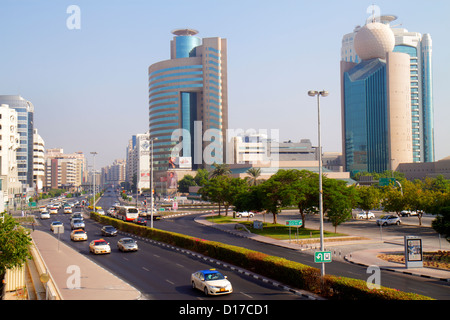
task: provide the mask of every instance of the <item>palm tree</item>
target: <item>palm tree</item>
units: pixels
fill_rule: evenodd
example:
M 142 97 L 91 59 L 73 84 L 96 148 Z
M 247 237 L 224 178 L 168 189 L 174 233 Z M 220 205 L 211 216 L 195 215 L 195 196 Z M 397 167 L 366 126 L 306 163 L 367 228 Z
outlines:
M 214 163 L 213 165 L 214 169 L 213 170 L 210 174 L 210 178 L 214 178 L 220 176 L 227 176 L 231 174 L 231 171 L 228 165 L 226 164 L 220 164 Z
M 258 181 L 258 178 L 261 174 L 261 169 L 259 168 L 252 168 L 248 169 L 246 173 L 251 177 L 247 177 L 247 182 L 248 180 L 249 185 L 253 186 L 257 185 Z

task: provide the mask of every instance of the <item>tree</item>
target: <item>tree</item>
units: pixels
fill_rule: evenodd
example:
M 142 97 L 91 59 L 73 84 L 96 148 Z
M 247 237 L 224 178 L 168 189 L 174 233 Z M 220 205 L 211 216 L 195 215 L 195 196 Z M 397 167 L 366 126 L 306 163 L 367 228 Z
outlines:
M 306 212 L 316 212 L 319 205 L 319 189 L 318 187 L 319 183 L 318 174 L 314 173 L 310 171 L 304 170 L 298 171 L 297 169 L 296 173 L 298 178 L 294 180 L 292 184 L 293 194 L 294 198 L 293 201 L 298 208 L 303 222 L 301 228 L 305 228 L 306 224 Z
M 401 190 L 394 186 L 386 186 L 388 187 L 384 187 L 383 191 L 382 204 L 384 208 L 383 211 L 388 212 L 396 212 L 398 216 L 405 207 L 405 203 L 403 195 Z
M 219 215 L 221 215 L 221 207 L 224 206 L 227 200 L 227 196 L 226 191 L 229 187 L 230 181 L 229 183 L 230 178 L 227 176 L 218 176 L 211 179 L 198 191 L 201 195 L 203 200 L 208 200 L 219 205 Z
M 357 204 L 357 197 L 356 190 L 353 186 L 348 187 L 344 181 L 334 179 L 330 179 L 325 177 L 323 181 L 324 183 L 323 191 L 324 195 L 323 207 L 329 220 L 335 228 L 336 233 L 337 226 L 346 221 L 350 220 L 352 216 L 352 208 Z
M 432 228 L 437 232 L 445 237 L 448 242 L 450 242 L 450 206 L 446 206 L 448 207 L 444 207 L 440 208 L 438 215 L 432 222 Z
M 369 187 L 365 186 L 359 186 L 356 188 L 357 194 L 357 206 L 363 210 L 368 211 L 379 207 L 381 199 L 381 194 L 378 188 L 370 186 Z M 369 217 L 367 214 L 366 218 L 369 219 Z
M 178 180 L 178 192 L 183 193 L 188 193 L 189 191 L 189 187 L 192 186 L 196 186 L 196 183 L 193 176 L 189 175 L 185 175 L 179 182 Z
M 214 168 L 210 174 L 209 178 L 212 178 L 210 179 L 220 176 L 226 176 L 231 174 L 231 171 L 228 165 L 229 164 L 220 164 L 214 163 L 213 166 Z
M 298 177 L 295 171 L 298 170 L 286 170 L 282 169 L 261 184 L 261 189 L 265 196 L 262 202 L 262 207 L 268 212 L 273 213 L 273 223 L 276 224 L 277 222 L 277 215 L 280 211 L 282 206 L 288 206 L 293 204 L 294 198 L 294 193 L 292 188 L 292 184 Z
M 244 180 L 240 178 L 228 178 L 227 176 L 227 181 L 228 185 L 224 190 L 223 194 L 224 198 L 224 204 L 226 211 L 225 215 L 228 215 L 228 209 L 235 201 L 239 194 L 241 194 L 247 190 L 248 190 L 248 186 L 245 180 Z M 235 218 L 235 211 L 233 214 L 233 218 Z
M 259 176 L 260 178 L 261 173 L 261 169 L 259 168 L 253 168 L 253 167 L 247 170 L 247 174 L 250 176 L 246 178 L 249 184 L 249 185 L 253 186 L 257 185 L 258 181 Z
M 29 247 L 31 243 L 28 231 L 19 225 L 12 216 L 4 214 L 0 218 L 0 279 L 3 279 L 6 270 L 12 268 L 20 266 L 25 263 L 27 259 L 31 258 L 29 251 Z
M 204 186 L 208 181 L 209 172 L 205 169 L 198 169 L 197 172 L 196 177 L 195 175 L 194 180 L 197 186 Z

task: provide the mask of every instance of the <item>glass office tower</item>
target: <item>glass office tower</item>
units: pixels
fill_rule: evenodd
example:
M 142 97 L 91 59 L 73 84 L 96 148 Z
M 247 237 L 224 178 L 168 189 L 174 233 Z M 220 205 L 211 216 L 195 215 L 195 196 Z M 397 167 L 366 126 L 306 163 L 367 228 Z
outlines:
M 183 163 L 191 163 L 193 170 L 210 163 L 205 162 L 205 148 L 209 153 L 210 141 L 214 141 L 215 148 L 211 148 L 210 154 L 217 164 L 225 161 L 224 147 L 225 135 L 228 125 L 227 68 L 227 50 L 226 39 L 217 38 L 200 38 L 196 36 L 197 31 L 190 29 L 180 29 L 172 32 L 175 36 L 171 42 L 171 50 L 170 59 L 154 63 L 148 68 L 149 80 L 149 124 L 150 136 L 157 139 L 154 143 L 154 153 L 153 162 L 155 171 L 164 171 L 172 168 L 174 147 L 176 151 L 176 158 L 191 159 Z M 215 134 L 217 139 L 208 137 Z
M 411 102 L 409 98 L 411 94 L 409 56 L 401 52 L 393 52 L 395 41 L 394 36 L 390 28 L 384 24 L 372 22 L 359 29 L 354 38 L 354 48 L 358 56 L 359 63 L 347 61 L 341 61 L 341 93 L 343 157 L 345 170 L 353 175 L 359 172 L 383 172 L 387 170 L 395 170 L 399 163 L 412 162 Z
M 394 52 L 400 52 L 408 54 L 410 58 L 411 103 L 411 123 L 413 132 L 412 136 L 413 154 L 413 162 L 433 162 L 435 159 L 434 136 L 434 118 L 432 72 L 432 40 L 429 34 L 422 34 L 415 32 L 410 32 L 404 28 L 396 27 L 391 27 L 395 40 Z M 352 33 L 347 34 L 342 38 L 341 57 L 341 61 L 359 63 L 361 60 L 356 53 L 354 46 L 354 40 L 355 36 L 361 27 L 357 26 Z M 398 18 L 393 15 L 385 15 L 378 18 L 382 24 L 389 25 Z
M 24 185 L 28 185 L 29 187 L 33 187 L 33 147 L 34 125 L 33 123 L 34 119 L 34 105 L 19 95 L 0 95 L 0 104 L 5 104 L 16 111 L 18 115 L 18 132 L 20 136 L 20 146 L 17 152 L 18 180 Z

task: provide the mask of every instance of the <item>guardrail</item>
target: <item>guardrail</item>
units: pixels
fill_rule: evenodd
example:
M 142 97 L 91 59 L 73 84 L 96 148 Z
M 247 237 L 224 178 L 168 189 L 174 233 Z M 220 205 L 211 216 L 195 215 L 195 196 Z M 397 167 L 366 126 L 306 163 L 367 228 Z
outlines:
M 57 287 L 53 278 L 49 272 L 47 267 L 42 257 L 33 240 L 32 239 L 32 244 L 30 247 L 30 252 L 32 256 L 32 260 L 29 261 L 29 269 L 33 269 L 37 272 L 30 272 L 32 280 L 34 287 L 35 295 L 38 300 L 63 300 L 61 293 Z M 39 288 L 43 286 L 44 288 L 44 294 L 42 295 Z

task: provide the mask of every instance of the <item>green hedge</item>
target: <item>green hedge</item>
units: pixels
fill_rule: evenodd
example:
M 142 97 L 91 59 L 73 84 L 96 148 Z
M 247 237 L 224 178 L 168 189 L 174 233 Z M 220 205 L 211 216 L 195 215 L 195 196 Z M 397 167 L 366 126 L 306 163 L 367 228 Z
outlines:
M 408 293 L 385 287 L 378 289 L 369 289 L 365 281 L 350 278 L 327 275 L 322 279 L 319 269 L 278 257 L 239 247 L 189 236 L 125 222 L 116 219 L 91 212 L 91 218 L 103 224 L 112 225 L 122 231 L 169 244 L 238 266 L 296 288 L 314 293 L 328 299 L 351 300 L 433 300 L 428 297 L 412 293 Z

